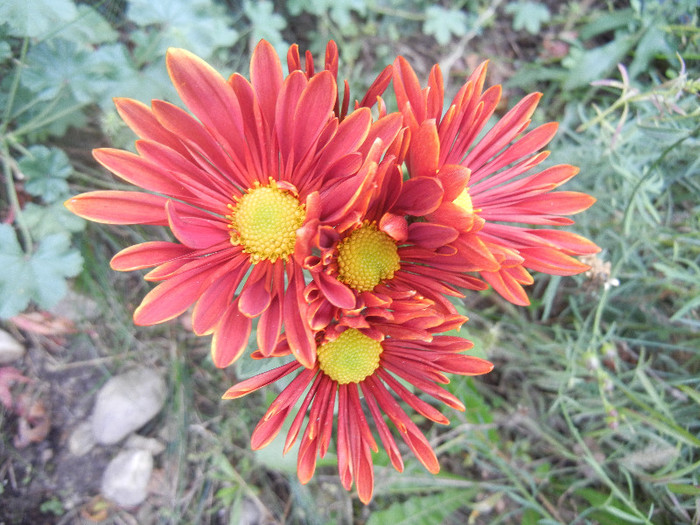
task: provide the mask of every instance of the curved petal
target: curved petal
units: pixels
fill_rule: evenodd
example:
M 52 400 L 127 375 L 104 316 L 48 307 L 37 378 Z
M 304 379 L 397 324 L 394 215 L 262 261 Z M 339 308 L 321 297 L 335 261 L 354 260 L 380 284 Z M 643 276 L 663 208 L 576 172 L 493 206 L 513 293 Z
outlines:
M 89 220 L 100 223 L 126 225 L 131 224 L 154 225 L 168 225 L 165 207 L 167 199 L 161 196 L 139 192 L 104 190 L 83 193 L 67 200 L 64 204 L 72 213 Z
M 190 248 L 181 244 L 162 241 L 151 241 L 130 246 L 117 253 L 110 261 L 110 265 L 113 270 L 120 271 L 130 271 L 153 267 L 169 261 L 193 253 Z
M 252 324 L 251 319 L 242 314 L 239 309 L 238 299 L 229 304 L 229 305 L 219 323 L 215 329 L 211 347 L 211 355 L 215 366 L 219 368 L 224 368 L 230 365 L 234 362 L 241 356 L 247 345 L 251 331 Z

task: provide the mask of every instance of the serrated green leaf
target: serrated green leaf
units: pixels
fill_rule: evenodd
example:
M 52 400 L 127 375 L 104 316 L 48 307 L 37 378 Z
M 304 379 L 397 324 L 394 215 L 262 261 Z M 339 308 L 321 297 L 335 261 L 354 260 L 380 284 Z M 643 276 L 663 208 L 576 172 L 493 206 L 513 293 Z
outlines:
M 43 100 L 50 100 L 56 98 L 62 90 L 68 90 L 78 102 L 87 103 L 92 100 L 90 85 L 95 76 L 91 70 L 92 65 L 89 52 L 83 49 L 79 49 L 75 43 L 61 38 L 54 38 L 31 48 L 27 55 L 25 67 L 21 79 L 22 85 L 33 92 L 38 97 Z
M 513 29 L 517 31 L 524 29 L 531 34 L 537 34 L 540 30 L 542 24 L 547 22 L 551 19 L 551 15 L 546 5 L 530 1 L 522 1 L 517 3 L 507 5 L 505 9 L 506 13 L 513 15 Z
M 463 11 L 456 9 L 447 9 L 437 5 L 432 5 L 426 9 L 425 14 L 427 17 L 423 25 L 423 32 L 428 35 L 432 35 L 440 45 L 445 45 L 449 43 L 453 35 L 458 37 L 467 34 L 469 22 L 467 15 Z
M 51 148 L 41 145 L 36 145 L 29 148 L 29 154 L 18 161 L 19 168 L 26 178 L 25 190 L 33 196 L 40 197 L 47 203 L 53 202 L 68 192 L 68 185 L 66 180 L 73 172 L 73 168 L 65 152 L 58 148 Z
M 61 28 L 56 36 L 83 46 L 115 42 L 119 35 L 101 14 L 91 7 L 84 4 L 77 5 L 77 13 L 75 19 Z
M 385 510 L 372 513 L 366 525 L 379 525 L 389 523 L 393 525 L 432 525 L 436 523 L 442 523 L 447 517 L 461 506 L 468 503 L 473 494 L 464 490 L 450 490 L 421 498 L 413 497 L 403 502 L 392 504 Z
M 77 11 L 73 2 L 69 0 L 3 0 L 0 4 L 0 25 L 7 23 L 9 28 L 8 32 L 11 36 L 37 38 L 46 36 L 57 28 L 62 26 L 76 17 Z
M 31 234 L 33 239 L 41 239 L 53 234 L 65 232 L 75 233 L 83 230 L 86 224 L 85 220 L 68 211 L 65 207 L 62 198 L 49 205 L 44 206 L 33 203 L 26 204 L 22 211 L 25 222 Z
M 245 1 L 244 6 L 244 12 L 246 16 L 250 21 L 252 25 L 251 32 L 251 41 L 256 42 L 262 39 L 266 39 L 277 49 L 278 53 L 284 48 L 287 47 L 282 36 L 281 32 L 286 26 L 286 20 L 280 15 L 274 12 L 274 4 L 268 0 L 263 0 L 258 2 Z M 281 56 L 286 56 L 282 53 Z
M 217 48 L 231 47 L 238 38 L 238 33 L 232 27 L 232 20 L 223 6 L 214 3 L 210 0 L 131 0 L 128 5 L 126 16 L 140 27 L 152 26 L 147 31 L 153 38 L 150 50 L 153 54 L 152 61 L 165 54 L 168 47 L 183 47 L 206 59 L 210 57 Z
M 3 270 L 0 274 L 0 318 L 9 318 L 21 312 L 33 301 L 43 308 L 49 308 L 55 305 L 67 292 L 66 278 L 75 276 L 82 270 L 82 257 L 78 252 L 70 247 L 70 237 L 65 233 L 50 235 L 40 242 L 35 252 L 30 255 L 24 253 L 18 242 L 13 228 L 6 224 L 0 224 L 0 266 Z

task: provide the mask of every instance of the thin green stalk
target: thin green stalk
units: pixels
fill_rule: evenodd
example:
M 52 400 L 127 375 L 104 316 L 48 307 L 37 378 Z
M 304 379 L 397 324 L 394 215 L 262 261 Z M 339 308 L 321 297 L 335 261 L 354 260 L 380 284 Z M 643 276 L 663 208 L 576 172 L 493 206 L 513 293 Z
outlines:
M 562 402 L 560 405 L 562 413 L 569 429 L 578 444 L 585 454 L 584 459 L 597 476 L 622 503 L 638 518 L 648 525 L 653 525 L 646 515 L 640 512 L 629 498 L 624 494 L 613 480 L 608 476 L 603 467 L 595 458 L 594 455 L 581 435 L 573 422 L 566 406 L 566 402 Z M 560 391 L 560 397 L 563 401 L 565 397 Z
M 33 245 L 31 235 L 24 219 L 16 190 L 11 165 L 13 160 L 10 156 L 9 148 L 6 141 L 0 138 L 0 157 L 2 160 L 4 177 L 6 185 L 6 189 L 11 206 L 11 208 L 14 213 L 15 222 L 18 226 L 25 253 L 30 254 L 33 249 Z
M 24 38 L 20 54 L 20 55 L 11 87 L 9 93 L 2 122 L 0 122 L 0 136 L 4 135 L 9 124 L 15 97 L 18 89 L 21 75 L 22 66 L 24 62 L 28 48 L 29 38 Z

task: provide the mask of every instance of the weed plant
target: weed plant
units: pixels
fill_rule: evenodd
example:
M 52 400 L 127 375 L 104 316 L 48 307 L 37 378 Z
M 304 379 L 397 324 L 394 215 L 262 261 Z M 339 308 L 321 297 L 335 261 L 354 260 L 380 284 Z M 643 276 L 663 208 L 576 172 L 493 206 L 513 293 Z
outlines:
M 165 429 L 169 446 L 158 467 L 168 489 L 151 496 L 137 516 L 145 523 L 235 523 L 252 515 L 274 523 L 515 524 L 700 524 L 700 106 L 698 6 L 693 0 L 553 2 L 462 0 L 458 2 L 371 0 L 216 1 L 154 0 L 36 0 L 5 0 L 0 7 L 0 158 L 3 186 L 0 207 L 0 319 L 7 320 L 25 310 L 51 308 L 71 286 L 99 301 L 100 317 L 91 327 L 99 356 L 110 357 L 110 374 L 137 362 L 159 367 L 169 376 L 169 402 L 157 425 Z M 270 401 L 260 394 L 234 403 L 218 401 L 221 394 L 233 381 L 256 373 L 248 362 L 233 370 L 216 370 L 208 359 L 208 342 L 190 335 L 178 324 L 138 330 L 129 316 L 147 289 L 140 277 L 108 271 L 108 258 L 122 247 L 154 236 L 138 229 L 91 227 L 62 209 L 66 196 L 92 189 L 121 187 L 89 158 L 94 146 L 128 147 L 133 141 L 111 107 L 112 96 L 174 99 L 163 64 L 167 46 L 184 46 L 226 71 L 242 69 L 255 41 L 267 38 L 282 54 L 292 41 L 319 54 L 329 37 L 338 41 L 343 69 L 356 94 L 398 53 L 427 66 L 438 61 L 459 86 L 477 59 L 491 59 L 493 80 L 506 81 L 507 95 L 542 90 L 544 111 L 537 118 L 562 122 L 550 162 L 577 164 L 582 170 L 571 187 L 596 195 L 598 204 L 577 218 L 577 230 L 603 247 L 588 274 L 573 278 L 538 276 L 530 308 L 515 308 L 492 294 L 473 294 L 458 305 L 470 319 L 464 335 L 475 341 L 479 352 L 497 364 L 493 374 L 477 380 L 455 379 L 448 387 L 469 406 L 466 413 L 453 414 L 450 427 L 425 429 L 441 460 L 442 473 L 432 477 L 410 460 L 403 475 L 394 472 L 385 456 L 377 459 L 375 500 L 366 508 L 337 484 L 332 454 L 320 464 L 320 476 L 304 487 L 296 481 L 294 452 L 284 459 L 274 444 L 258 453 L 249 451 L 250 432 Z M 128 520 L 128 512 L 118 511 L 113 522 Z

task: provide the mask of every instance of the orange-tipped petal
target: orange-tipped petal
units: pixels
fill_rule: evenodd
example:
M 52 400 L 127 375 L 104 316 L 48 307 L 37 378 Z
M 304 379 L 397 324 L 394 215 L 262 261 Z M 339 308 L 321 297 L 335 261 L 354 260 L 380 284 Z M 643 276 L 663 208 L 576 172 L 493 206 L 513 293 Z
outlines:
M 71 198 L 65 202 L 65 206 L 73 213 L 86 219 L 101 223 L 125 225 L 130 224 L 155 225 L 167 225 L 168 223 L 165 211 L 166 198 L 156 195 L 138 192 L 104 190 L 84 193 Z
M 162 241 L 143 242 L 142 243 L 127 247 L 115 255 L 110 262 L 111 269 L 118 271 L 130 271 L 157 266 L 165 262 L 190 254 L 192 250 L 186 246 L 180 244 Z

